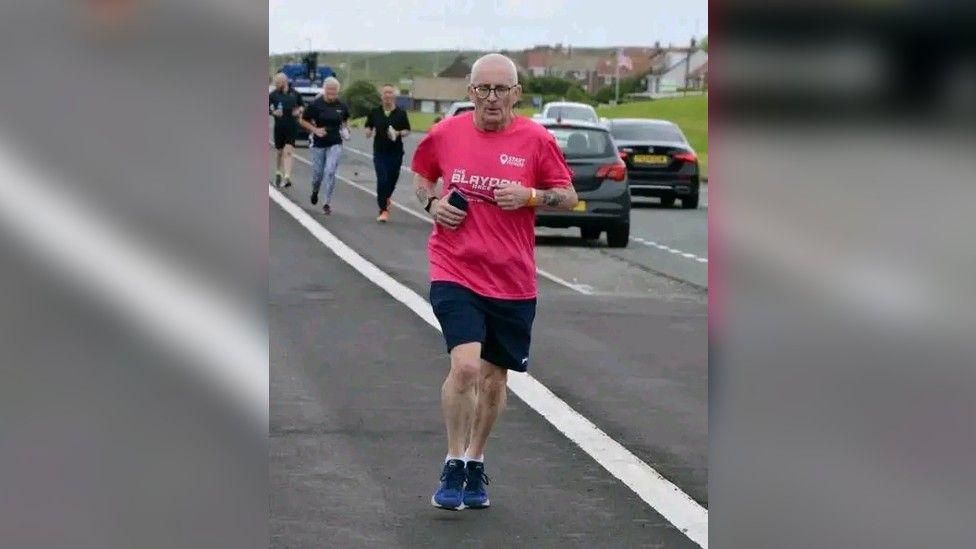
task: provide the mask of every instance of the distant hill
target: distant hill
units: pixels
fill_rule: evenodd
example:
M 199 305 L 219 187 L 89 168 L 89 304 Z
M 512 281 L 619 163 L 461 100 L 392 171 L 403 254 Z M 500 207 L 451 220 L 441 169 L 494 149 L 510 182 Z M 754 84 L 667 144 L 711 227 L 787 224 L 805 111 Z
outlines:
M 425 51 L 400 51 L 396 52 L 319 52 L 318 64 L 330 66 L 337 74 L 339 79 L 344 82 L 363 79 L 376 83 L 390 82 L 397 83 L 400 79 L 418 76 L 434 76 L 448 67 L 458 55 L 465 55 L 470 63 L 485 52 L 471 51 L 443 51 L 439 52 Z M 299 62 L 303 53 L 274 55 L 270 57 L 269 75 L 285 62 Z
M 364 79 L 378 84 L 385 82 L 397 83 L 402 78 L 408 78 L 416 76 L 434 76 L 449 67 L 459 55 L 464 55 L 468 64 L 489 51 L 469 50 L 461 51 L 453 50 L 440 51 L 355 52 L 319 52 L 319 64 L 330 66 L 337 74 L 340 80 L 346 83 L 350 78 L 350 73 L 353 80 Z M 299 62 L 304 51 L 289 54 L 270 55 L 269 76 L 273 74 L 276 68 L 287 62 Z M 574 52 L 585 53 L 610 54 L 615 48 L 575 48 Z M 521 64 L 522 58 L 522 51 L 504 52 Z

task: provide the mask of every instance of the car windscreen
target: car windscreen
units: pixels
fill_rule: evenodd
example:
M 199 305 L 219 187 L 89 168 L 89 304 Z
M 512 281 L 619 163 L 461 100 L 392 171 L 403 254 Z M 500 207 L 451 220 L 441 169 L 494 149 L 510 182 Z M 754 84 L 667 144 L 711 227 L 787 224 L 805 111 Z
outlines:
M 613 123 L 611 131 L 615 139 L 622 141 L 650 141 L 683 142 L 685 141 L 684 137 L 679 130 L 675 126 L 663 124 L 635 123 Z
M 597 120 L 592 111 L 584 107 L 572 106 L 553 106 L 546 110 L 546 117 L 553 119 L 578 120 L 583 120 L 596 122 Z
M 467 106 L 465 107 L 460 107 L 456 110 L 454 114 L 455 116 L 465 112 L 471 111 L 475 110 L 473 106 Z
M 560 148 L 568 159 L 593 158 L 615 156 L 616 153 L 608 132 L 594 129 L 563 127 L 551 127 L 547 130 L 554 135 Z

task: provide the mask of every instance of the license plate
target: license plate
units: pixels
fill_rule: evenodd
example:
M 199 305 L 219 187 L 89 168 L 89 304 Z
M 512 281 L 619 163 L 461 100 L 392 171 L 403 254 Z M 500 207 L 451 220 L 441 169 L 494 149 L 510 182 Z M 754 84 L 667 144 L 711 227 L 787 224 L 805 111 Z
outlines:
M 633 157 L 635 164 L 658 165 L 664 165 L 668 164 L 670 159 L 667 155 L 654 155 L 638 154 Z
M 575 205 L 572 211 L 577 212 L 585 212 L 586 210 L 586 202 L 581 200 L 580 202 L 579 200 L 576 206 Z

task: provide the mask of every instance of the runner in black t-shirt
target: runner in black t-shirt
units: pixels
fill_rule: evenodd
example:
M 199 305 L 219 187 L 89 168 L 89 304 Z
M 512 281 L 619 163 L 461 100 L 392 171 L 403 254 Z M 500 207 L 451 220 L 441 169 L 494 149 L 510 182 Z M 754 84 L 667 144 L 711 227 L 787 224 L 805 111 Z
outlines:
M 381 96 L 382 105 L 374 109 L 367 115 L 365 123 L 367 139 L 374 136 L 373 157 L 377 180 L 377 202 L 379 209 L 378 222 L 384 223 L 388 221 L 391 199 L 400 174 L 404 151 L 402 138 L 408 134 L 411 128 L 406 112 L 395 105 L 396 90 L 391 84 L 383 85 Z
M 311 140 L 310 147 L 313 162 L 312 171 L 312 187 L 311 204 L 316 204 L 318 200 L 318 193 L 324 177 L 325 181 L 325 203 L 322 210 L 327 214 L 331 213 L 331 200 L 335 185 L 335 178 L 342 149 L 342 141 L 348 137 L 348 120 L 350 116 L 348 106 L 338 99 L 340 84 L 336 78 L 330 77 L 323 82 L 323 95 L 315 99 L 305 110 L 300 121 L 301 125 L 309 131 Z
M 301 113 L 304 102 L 300 94 L 291 87 L 285 74 L 279 73 L 274 78 L 275 88 L 269 95 L 269 112 L 274 118 L 274 146 L 277 151 L 276 164 L 275 186 L 282 186 L 282 176 L 284 188 L 291 186 L 292 157 L 298 126 L 298 117 Z

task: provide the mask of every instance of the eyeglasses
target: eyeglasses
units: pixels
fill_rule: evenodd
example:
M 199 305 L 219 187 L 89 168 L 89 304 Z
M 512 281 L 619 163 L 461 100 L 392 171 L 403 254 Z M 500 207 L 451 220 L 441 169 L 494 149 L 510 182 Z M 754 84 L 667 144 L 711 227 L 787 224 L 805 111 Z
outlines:
M 493 90 L 497 99 L 503 99 L 508 96 L 512 89 L 518 86 L 509 86 L 501 85 L 497 86 L 480 85 L 476 86 L 472 86 L 476 96 L 480 99 L 487 99 L 490 95 Z

